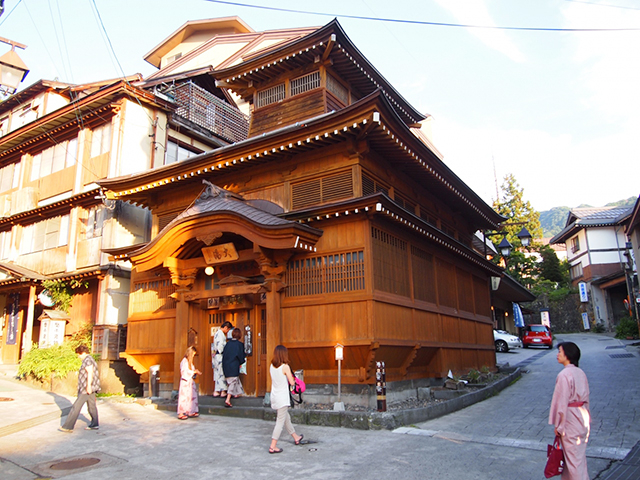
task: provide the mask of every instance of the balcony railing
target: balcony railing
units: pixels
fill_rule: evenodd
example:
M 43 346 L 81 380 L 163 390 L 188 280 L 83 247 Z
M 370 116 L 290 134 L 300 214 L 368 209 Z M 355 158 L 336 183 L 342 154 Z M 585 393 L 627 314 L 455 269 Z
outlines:
M 248 137 L 249 117 L 236 108 L 221 100 L 213 94 L 191 82 L 187 82 L 174 87 L 165 93 L 173 98 L 177 104 L 176 114 L 228 141 L 235 142 L 244 140 Z

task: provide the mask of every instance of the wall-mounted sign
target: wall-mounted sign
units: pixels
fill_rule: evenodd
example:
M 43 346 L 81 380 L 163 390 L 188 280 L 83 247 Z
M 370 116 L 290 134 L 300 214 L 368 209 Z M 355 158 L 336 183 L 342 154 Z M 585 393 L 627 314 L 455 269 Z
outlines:
M 543 310 L 540 312 L 541 316 L 541 323 L 546 326 L 550 328 L 550 320 L 549 311 L 547 310 Z
M 217 264 L 217 263 L 233 261 L 239 258 L 238 254 L 233 243 L 226 243 L 224 244 L 201 248 L 206 264 Z
M 590 328 L 590 324 L 588 314 L 587 312 L 581 314 L 583 323 L 583 326 L 585 330 L 589 330 Z
M 587 285 L 585 282 L 579 282 L 578 284 L 580 297 L 580 301 L 584 303 L 589 301 L 588 300 L 588 296 Z
M 216 297 L 212 298 L 208 298 L 207 301 L 207 308 L 211 309 L 214 308 L 219 308 L 219 297 Z

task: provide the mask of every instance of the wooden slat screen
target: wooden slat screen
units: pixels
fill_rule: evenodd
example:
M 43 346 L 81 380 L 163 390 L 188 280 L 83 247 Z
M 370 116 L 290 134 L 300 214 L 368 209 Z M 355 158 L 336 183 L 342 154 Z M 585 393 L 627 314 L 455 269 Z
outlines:
M 474 294 L 471 274 L 467 272 L 457 269 L 457 276 L 458 298 L 460 311 L 461 310 L 469 312 L 474 312 Z
M 373 179 L 368 176 L 363 174 L 362 177 L 362 195 L 364 196 L 375 193 L 379 192 L 383 192 L 388 195 L 388 189 L 377 181 Z
M 286 296 L 291 297 L 362 290 L 365 288 L 364 259 L 363 251 L 357 251 L 293 260 L 289 262 L 286 277 L 287 289 Z
M 160 231 L 166 227 L 171 221 L 177 217 L 179 213 L 173 213 L 171 214 L 163 215 L 158 218 L 158 231 Z
M 175 288 L 170 279 L 161 279 L 152 281 L 136 283 L 134 286 L 134 291 L 130 294 L 129 301 L 129 314 L 147 312 L 154 312 L 159 310 L 174 309 L 177 301 L 169 296 L 175 292 Z
M 337 97 L 345 106 L 349 104 L 349 90 L 331 75 L 327 73 L 326 83 L 327 81 L 327 90 Z
M 488 280 L 473 276 L 473 283 L 475 303 L 475 313 L 480 315 L 491 316 L 491 311 L 489 285 Z
M 290 84 L 291 96 L 297 95 L 320 87 L 320 71 L 316 71 L 296 78 L 291 80 Z
M 451 264 L 441 259 L 436 259 L 436 264 L 438 283 L 439 304 L 449 307 L 457 308 L 456 271 L 454 265 Z
M 374 268 L 374 287 L 379 290 L 405 296 L 410 296 L 409 273 L 409 260 L 407 252 L 407 242 L 379 229 L 372 227 L 371 231 L 373 252 Z
M 257 93 L 256 98 L 256 108 L 260 108 L 277 102 L 285 99 L 285 85 L 286 84 L 282 83 L 261 91 Z
M 317 205 L 347 198 L 353 197 L 353 184 L 351 170 L 329 176 L 315 179 L 292 185 L 292 209 L 298 209 L 313 205 Z
M 437 293 L 433 255 L 423 251 L 414 246 L 411 247 L 412 261 L 412 267 L 414 291 L 414 295 L 415 299 L 429 302 L 436 303 L 437 299 L 436 295 Z

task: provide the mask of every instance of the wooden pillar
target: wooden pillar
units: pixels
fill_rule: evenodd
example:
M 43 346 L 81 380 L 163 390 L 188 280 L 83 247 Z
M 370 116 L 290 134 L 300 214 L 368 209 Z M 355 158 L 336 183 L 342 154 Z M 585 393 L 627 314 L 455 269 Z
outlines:
M 180 379 L 180 372 L 179 365 L 187 349 L 189 324 L 189 305 L 185 298 L 185 294 L 191 290 L 197 274 L 198 269 L 190 268 L 186 269 L 180 267 L 180 260 L 170 257 L 164 261 L 164 266 L 169 268 L 171 276 L 172 282 L 176 287 L 176 310 L 174 342 L 174 370 L 173 389 L 178 391 Z
M 33 329 L 35 304 L 36 290 L 36 285 L 30 285 L 29 290 L 28 306 L 27 306 L 25 331 L 23 337 L 23 352 L 26 353 L 30 351 L 32 346 Z
M 284 287 L 283 276 L 286 269 L 286 262 L 291 257 L 291 252 L 278 252 L 270 251 L 258 247 L 259 253 L 257 261 L 265 278 L 264 287 L 266 291 L 267 339 L 267 365 L 271 360 L 272 353 L 276 346 L 283 343 L 281 305 L 281 298 Z M 271 388 L 271 382 L 270 375 L 267 375 L 267 393 Z

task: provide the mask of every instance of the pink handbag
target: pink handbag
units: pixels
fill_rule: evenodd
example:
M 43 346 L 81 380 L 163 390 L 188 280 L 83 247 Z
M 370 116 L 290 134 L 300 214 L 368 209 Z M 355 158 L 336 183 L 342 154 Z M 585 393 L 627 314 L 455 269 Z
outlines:
M 547 462 L 544 471 L 545 478 L 550 478 L 561 474 L 564 468 L 564 455 L 563 450 L 560 445 L 560 437 L 556 436 L 554 441 L 552 445 L 548 445 Z

